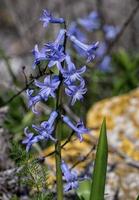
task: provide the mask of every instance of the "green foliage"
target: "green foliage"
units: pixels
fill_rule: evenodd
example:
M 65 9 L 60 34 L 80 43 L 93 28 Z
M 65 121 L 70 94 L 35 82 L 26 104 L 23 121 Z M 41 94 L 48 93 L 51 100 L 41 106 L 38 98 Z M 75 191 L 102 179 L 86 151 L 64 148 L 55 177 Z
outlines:
M 139 82 L 138 75 L 139 77 L 139 71 L 138 67 L 139 63 L 139 56 L 134 55 L 130 55 L 123 50 L 123 49 L 118 52 L 118 53 L 113 56 L 113 59 L 116 65 L 115 75 L 114 80 L 114 89 L 113 94 L 116 95 L 120 93 L 126 92 L 132 89 L 133 89 L 138 86 Z
M 21 147 L 22 146 L 16 143 L 18 142 L 14 142 L 13 144 L 12 142 L 11 153 L 11 157 L 15 162 L 18 167 L 20 167 L 21 170 L 18 173 L 19 178 L 20 176 L 20 183 L 22 186 L 24 185 L 30 189 L 31 195 L 30 193 L 31 199 L 41 200 L 42 199 L 52 199 L 50 198 L 51 192 L 49 195 L 46 191 L 50 191 L 48 189 L 48 185 L 47 181 L 49 172 L 46 164 L 45 164 L 43 159 L 39 158 L 35 158 L 32 153 L 28 153 Z M 16 200 L 16 196 L 12 198 Z M 42 192 L 42 191 L 45 191 L 44 195 Z
M 90 200 L 103 200 L 104 198 L 105 183 L 106 179 L 107 166 L 108 148 L 107 140 L 106 129 L 106 123 L 105 119 L 104 119 L 101 127 L 99 139 L 97 147 L 96 157 L 95 159 L 94 170 L 92 178 L 92 184 L 91 189 Z
M 136 200 L 139 200 L 139 194 L 137 198 Z
M 11 143 L 10 156 L 14 162 L 15 162 L 17 166 L 22 166 L 26 161 L 27 163 L 27 161 L 29 157 L 29 154 L 28 156 L 25 150 L 25 149 L 22 148 L 21 145 L 20 145 L 15 141 L 14 141 Z
M 50 200 L 54 199 L 53 196 L 53 194 L 47 194 L 46 192 L 44 193 L 39 193 L 35 195 L 33 199 L 36 200 Z
M 81 199 L 89 200 L 91 187 L 91 181 L 89 180 L 85 180 L 79 183 L 79 187 L 76 192 L 77 192 L 78 197 Z
M 97 66 L 93 67 L 93 65 L 88 71 L 87 78 L 86 78 L 88 82 L 88 88 L 89 92 L 88 92 L 86 97 L 87 101 L 84 102 L 87 110 L 89 109 L 92 104 L 102 99 L 114 96 L 128 92 L 133 89 L 139 86 L 139 59 L 139 55 L 131 54 L 127 53 L 125 50 L 121 49 L 120 51 L 112 55 L 112 65 L 110 71 L 101 71 Z
M 18 97 L 13 100 L 15 101 L 10 102 L 9 107 L 9 109 L 6 118 L 4 126 L 9 130 L 9 132 L 13 134 L 13 136 L 14 136 L 18 137 L 15 139 L 21 139 L 22 137 L 23 129 L 27 126 L 31 124 L 34 117 L 34 116 L 31 111 L 27 112 L 27 106 L 24 101 L 23 97 L 19 97 L 18 95 Z M 13 95 L 13 93 L 12 91 L 7 92 L 12 94 L 9 96 Z
M 12 197 L 10 200 L 21 200 L 15 195 L 13 196 Z
M 24 164 L 21 173 L 20 171 L 20 176 L 22 176 L 22 184 L 23 184 L 34 190 L 38 192 L 44 189 L 45 191 L 47 188 L 47 182 L 48 170 L 46 165 L 42 162 L 37 159 L 32 159 L 30 160 L 29 160 Z

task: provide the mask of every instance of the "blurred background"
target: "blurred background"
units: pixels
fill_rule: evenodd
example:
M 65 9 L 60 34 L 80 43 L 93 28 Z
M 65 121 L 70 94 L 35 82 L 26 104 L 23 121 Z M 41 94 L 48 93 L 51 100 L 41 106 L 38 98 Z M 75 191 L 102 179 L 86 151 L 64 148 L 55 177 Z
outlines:
M 24 136 L 24 127 L 29 126 L 33 123 L 38 123 L 46 118 L 52 108 L 53 104 L 50 100 L 49 106 L 39 105 L 42 115 L 41 119 L 35 117 L 28 107 L 25 93 L 26 85 L 26 77 L 29 82 L 31 79 L 33 61 L 32 50 L 35 44 L 43 45 L 46 42 L 54 40 L 59 30 L 59 25 L 50 25 L 45 30 L 39 20 L 43 9 L 48 8 L 55 16 L 65 18 L 68 26 L 78 38 L 89 44 L 94 41 L 100 41 L 100 47 L 94 62 L 87 64 L 88 70 L 85 77 L 88 87 L 88 92 L 83 103 L 75 105 L 74 109 L 69 108 L 65 103 L 64 108 L 72 117 L 76 121 L 80 115 L 86 122 L 87 126 L 93 129 L 92 135 L 97 138 L 99 129 L 104 116 L 106 116 L 108 129 L 108 136 L 110 148 L 110 153 L 108 173 L 108 178 L 106 190 L 107 195 L 105 199 L 125 199 L 134 200 L 139 192 L 139 117 L 139 107 L 139 40 L 139 1 L 135 0 L 75 0 L 36 0 L 25 1 L 13 0 L 0 0 L 0 94 L 0 176 L 0 196 L 2 200 L 11 199 L 22 199 L 27 198 L 35 199 L 31 188 L 35 188 L 34 181 L 30 178 L 43 170 L 39 167 L 34 169 L 34 165 L 29 166 L 32 170 L 31 172 L 27 169 L 20 172 L 18 177 L 17 172 L 21 166 L 28 162 L 28 158 L 25 151 L 25 147 L 21 143 Z M 90 17 L 92 12 L 99 12 L 99 27 L 89 29 L 84 26 L 83 19 L 90 23 L 96 18 Z M 50 151 L 46 149 L 46 144 L 39 144 L 30 154 L 31 158 Z M 77 56 L 77 49 L 73 48 L 71 53 L 77 66 L 84 65 L 85 61 L 82 57 Z M 79 154 L 82 155 L 83 152 L 77 148 L 74 159 L 65 153 L 65 157 L 72 167 Z M 85 161 L 83 167 L 79 168 L 80 174 L 86 174 L 85 169 L 91 166 L 92 155 L 95 153 L 93 151 L 89 161 Z M 50 160 L 43 167 L 45 168 L 51 164 L 52 170 L 54 167 Z M 29 176 L 30 185 L 27 184 L 28 180 L 21 181 L 25 176 Z M 90 143 L 85 142 L 87 146 L 81 148 L 91 149 Z M 63 140 L 66 136 L 67 130 L 65 126 Z M 74 197 L 66 196 L 67 200 Z M 110 27 L 106 31 L 104 27 Z M 102 48 L 106 45 L 105 50 Z M 71 22 L 74 26 L 70 26 Z M 12 178 L 13 182 L 9 182 Z

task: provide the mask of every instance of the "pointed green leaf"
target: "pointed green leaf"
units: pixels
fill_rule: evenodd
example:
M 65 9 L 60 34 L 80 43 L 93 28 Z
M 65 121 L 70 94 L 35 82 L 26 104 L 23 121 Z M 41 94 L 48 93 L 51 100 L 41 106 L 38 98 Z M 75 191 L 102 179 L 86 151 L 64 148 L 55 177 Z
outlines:
M 137 198 L 136 200 L 139 200 L 139 194 Z
M 94 170 L 92 178 L 92 184 L 91 189 L 90 200 L 104 200 L 105 181 L 106 179 L 107 166 L 108 148 L 107 138 L 106 131 L 106 122 L 104 118 L 101 128 L 98 143 L 96 155 L 94 167 Z

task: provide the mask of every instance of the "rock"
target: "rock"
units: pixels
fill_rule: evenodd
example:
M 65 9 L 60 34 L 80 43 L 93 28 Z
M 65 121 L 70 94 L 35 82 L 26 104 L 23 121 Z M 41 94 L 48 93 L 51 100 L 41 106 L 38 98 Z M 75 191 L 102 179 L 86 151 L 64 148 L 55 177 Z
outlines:
M 87 115 L 87 123 L 88 127 L 92 128 L 95 127 L 100 128 L 100 126 L 104 117 L 106 117 L 107 126 L 108 138 L 110 144 L 114 147 L 118 149 L 126 155 L 136 161 L 139 161 L 139 141 L 138 143 L 139 137 L 139 88 L 137 88 L 137 89 L 127 94 L 120 96 L 114 97 L 110 99 L 106 99 L 97 103 L 94 105 L 92 107 L 89 111 Z M 96 136 L 99 132 L 95 132 Z

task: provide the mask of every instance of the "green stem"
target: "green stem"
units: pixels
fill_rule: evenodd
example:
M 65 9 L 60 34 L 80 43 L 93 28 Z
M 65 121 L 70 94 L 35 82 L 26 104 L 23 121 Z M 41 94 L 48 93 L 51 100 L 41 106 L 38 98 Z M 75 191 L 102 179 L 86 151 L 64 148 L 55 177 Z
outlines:
M 57 141 L 55 145 L 55 152 L 56 168 L 56 174 L 57 196 L 57 200 L 63 200 L 63 183 L 62 179 L 61 162 L 61 128 L 60 115 L 59 117 L 58 115 L 58 117 L 56 123 L 56 133 L 55 138 L 56 136 Z M 62 113 L 61 112 L 60 108 L 61 100 L 61 82 L 57 92 L 57 94 L 56 109 L 59 113 L 59 115 Z M 60 74 L 59 75 L 60 77 Z
M 61 105 L 62 89 L 62 76 L 60 72 L 59 73 L 59 78 L 61 82 L 58 89 L 57 93 L 56 110 L 58 111 L 59 115 L 56 122 L 56 136 L 55 134 L 57 141 L 55 145 L 55 152 L 56 168 L 56 174 L 57 196 L 57 200 L 63 200 L 63 183 L 62 178 L 61 161 L 61 139 L 62 131 L 61 126 L 60 117 L 62 113 Z M 64 52 L 65 54 L 66 46 L 66 36 L 65 34 L 64 45 Z M 64 68 L 64 62 L 63 60 L 62 65 Z M 64 24 L 64 28 L 66 28 L 66 24 Z
M 57 200 L 63 200 L 63 183 L 62 178 L 61 163 L 61 125 L 58 121 L 57 127 L 56 134 L 57 141 L 55 145 L 55 149 L 56 153 L 55 152 L 56 166 L 56 175 L 57 191 Z

